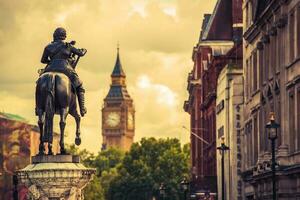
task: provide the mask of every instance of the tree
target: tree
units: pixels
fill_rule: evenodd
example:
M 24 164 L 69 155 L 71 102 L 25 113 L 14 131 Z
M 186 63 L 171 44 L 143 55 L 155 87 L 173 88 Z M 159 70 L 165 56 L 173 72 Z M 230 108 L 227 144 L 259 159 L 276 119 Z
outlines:
M 109 149 L 99 152 L 98 154 L 93 161 L 91 166 L 96 168 L 98 172 L 98 175 L 101 175 L 105 171 L 109 171 L 110 169 L 115 168 L 121 163 L 124 157 L 124 152 L 121 151 L 121 150 L 114 148 L 109 148 Z
M 175 139 L 159 139 L 151 138 L 147 139 L 143 138 L 140 143 L 133 144 L 129 152 L 125 154 L 122 164 L 118 166 L 118 174 L 111 182 L 107 195 L 107 200 L 125 200 L 130 199 L 149 200 L 153 196 L 158 197 L 160 183 L 164 183 L 166 187 L 166 200 L 174 200 L 179 199 L 181 192 L 179 184 L 184 177 L 188 177 L 189 171 L 189 151 L 187 146 L 181 147 L 179 140 Z
M 91 200 L 105 200 L 104 195 L 104 191 L 102 186 L 101 183 L 100 177 L 96 176 L 94 176 L 91 182 L 85 187 L 83 192 L 84 194 L 84 199 Z
M 92 200 L 104 200 L 109 187 L 110 187 L 110 183 L 117 175 L 117 168 L 121 163 L 125 154 L 121 151 L 113 148 L 103 151 L 99 152 L 97 156 L 91 153 L 86 150 L 81 150 L 74 145 L 69 145 L 71 146 L 67 146 L 68 152 L 74 155 L 79 155 L 82 163 L 87 167 L 96 168 L 96 175 L 94 176 L 92 181 L 88 184 L 84 190 L 84 195 L 85 199 Z
M 81 150 L 73 144 L 71 145 L 67 145 L 67 152 L 73 155 L 78 155 L 80 157 L 80 161 L 86 166 L 88 167 L 92 167 L 93 163 L 95 159 L 95 157 L 93 153 L 91 153 L 85 149 Z

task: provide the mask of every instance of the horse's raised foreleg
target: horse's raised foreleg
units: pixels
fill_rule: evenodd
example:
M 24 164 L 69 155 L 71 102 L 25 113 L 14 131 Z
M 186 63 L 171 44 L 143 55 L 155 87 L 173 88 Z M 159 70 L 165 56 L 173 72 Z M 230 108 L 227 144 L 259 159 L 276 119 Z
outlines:
M 61 108 L 60 117 L 60 135 L 61 133 L 60 138 L 60 152 L 61 154 L 65 154 L 67 153 L 64 146 L 64 132 L 66 123 L 66 119 L 68 114 L 68 110 L 67 108 L 63 108 L 62 110 Z
M 43 136 L 44 120 L 45 120 L 44 117 L 44 111 L 42 109 L 38 109 L 37 111 L 38 117 L 38 124 L 40 131 L 40 137 L 39 152 L 38 154 L 41 155 L 45 154 L 44 153 L 45 148 L 44 147 Z

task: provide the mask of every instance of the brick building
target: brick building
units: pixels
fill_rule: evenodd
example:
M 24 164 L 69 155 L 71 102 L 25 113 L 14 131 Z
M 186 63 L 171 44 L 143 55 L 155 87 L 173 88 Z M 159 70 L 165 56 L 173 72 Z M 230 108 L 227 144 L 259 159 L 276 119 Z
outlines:
M 39 140 L 39 129 L 37 126 L 31 125 L 23 118 L 17 115 L 10 114 L 6 113 L 0 113 L 0 199 L 12 200 L 12 177 L 15 171 L 23 168 L 27 166 L 30 162 L 31 156 L 38 154 Z M 59 148 L 58 143 L 59 135 L 55 133 L 54 137 L 53 148 L 53 152 L 57 153 Z M 19 199 L 21 200 L 26 199 L 25 196 L 27 192 L 26 188 L 22 187 L 19 187 Z
M 300 171 L 300 79 L 300 0 L 246 0 L 243 5 L 244 25 L 244 57 L 245 99 L 244 110 L 243 145 L 242 156 L 243 160 L 242 173 L 244 179 L 243 190 L 245 199 L 263 199 L 267 200 L 272 198 L 272 190 L 270 165 L 271 153 L 270 142 L 266 134 L 265 126 L 269 119 L 269 112 L 275 112 L 277 122 L 281 125 L 278 138 L 276 142 L 276 155 L 278 164 L 276 173 L 277 177 L 277 199 L 298 199 L 300 194 L 300 179 L 299 175 Z
M 242 0 L 218 0 L 213 13 L 211 15 L 205 14 L 199 40 L 194 48 L 192 57 L 194 64 L 192 71 L 188 74 L 188 85 L 189 99 L 184 104 L 184 110 L 190 114 L 191 146 L 192 170 L 191 168 L 192 177 L 191 188 L 193 193 L 203 194 L 204 191 L 209 191 L 213 197 L 217 192 L 216 147 L 216 99 L 217 79 L 220 72 L 228 61 L 227 54 L 234 45 L 234 41 L 238 42 L 242 32 Z M 198 195 L 200 200 L 202 195 Z M 204 142 L 198 138 L 204 139 Z

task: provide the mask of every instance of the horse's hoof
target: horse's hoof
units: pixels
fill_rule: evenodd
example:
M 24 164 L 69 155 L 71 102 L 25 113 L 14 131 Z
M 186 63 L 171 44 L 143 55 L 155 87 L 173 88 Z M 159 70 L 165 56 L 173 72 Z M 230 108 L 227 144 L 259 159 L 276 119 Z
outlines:
M 67 153 L 65 149 L 62 149 L 60 153 L 60 155 L 67 155 Z
M 80 137 L 76 137 L 75 139 L 75 143 L 78 147 L 81 143 L 81 138 Z
M 48 152 L 48 155 L 53 155 L 53 152 Z

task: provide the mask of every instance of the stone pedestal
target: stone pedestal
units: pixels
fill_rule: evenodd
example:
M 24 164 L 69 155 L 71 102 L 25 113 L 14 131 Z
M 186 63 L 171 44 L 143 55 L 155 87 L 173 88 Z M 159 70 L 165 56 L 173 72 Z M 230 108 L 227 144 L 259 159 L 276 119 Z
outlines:
M 87 168 L 81 164 L 78 156 L 68 155 L 53 155 L 51 156 L 45 155 L 41 156 L 36 156 L 32 157 L 32 163 L 23 169 L 18 171 L 17 172 L 20 184 L 24 184 L 28 188 L 29 192 L 28 195 L 29 199 L 40 200 L 82 200 L 83 198 L 82 189 L 91 181 L 92 177 L 95 172 L 95 169 Z

